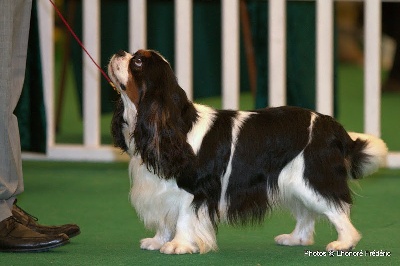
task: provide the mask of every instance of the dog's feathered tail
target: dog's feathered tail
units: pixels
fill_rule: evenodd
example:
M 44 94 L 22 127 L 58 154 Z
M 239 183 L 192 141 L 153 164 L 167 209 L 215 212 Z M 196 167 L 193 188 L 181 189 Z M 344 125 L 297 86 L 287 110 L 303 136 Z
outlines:
M 369 175 L 377 171 L 380 167 L 385 166 L 388 149 L 386 145 L 382 139 L 370 135 L 352 132 L 348 132 L 349 135 L 353 141 L 352 146 L 348 155 L 348 168 L 349 174 L 351 178 L 356 179 Z

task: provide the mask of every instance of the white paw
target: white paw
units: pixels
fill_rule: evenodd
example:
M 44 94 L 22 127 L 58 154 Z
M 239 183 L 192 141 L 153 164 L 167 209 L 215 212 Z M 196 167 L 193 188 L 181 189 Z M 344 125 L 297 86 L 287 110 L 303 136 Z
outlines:
M 150 250 L 159 250 L 162 246 L 165 243 L 161 242 L 158 238 L 145 238 L 140 241 L 140 247 L 141 249 Z
M 356 243 L 349 242 L 343 241 L 334 241 L 330 243 L 329 243 L 326 248 L 327 251 L 338 251 L 342 250 L 344 251 L 353 249 L 355 247 Z
M 190 253 L 190 254 L 199 252 L 198 248 L 194 245 L 190 243 L 173 240 L 173 241 L 165 243 L 162 247 L 161 246 L 160 252 L 166 254 L 185 254 Z
M 294 246 L 299 245 L 306 246 L 311 245 L 314 243 L 313 239 L 305 239 L 298 237 L 294 236 L 291 234 L 283 234 L 275 237 L 275 242 L 280 245 Z

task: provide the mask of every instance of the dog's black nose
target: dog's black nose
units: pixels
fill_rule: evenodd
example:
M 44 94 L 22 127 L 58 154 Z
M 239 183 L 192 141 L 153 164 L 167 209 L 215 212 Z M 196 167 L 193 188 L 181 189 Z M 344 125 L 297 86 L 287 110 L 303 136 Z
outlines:
M 123 56 L 125 56 L 126 52 L 122 50 L 120 50 L 115 54 L 122 57 Z

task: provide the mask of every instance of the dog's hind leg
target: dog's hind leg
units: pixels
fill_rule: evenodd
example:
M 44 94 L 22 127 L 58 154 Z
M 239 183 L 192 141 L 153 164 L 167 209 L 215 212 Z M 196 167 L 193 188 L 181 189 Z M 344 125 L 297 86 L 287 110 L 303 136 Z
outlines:
M 296 228 L 291 235 L 303 236 L 306 235 L 312 236 L 311 232 L 314 227 L 314 219 L 310 217 L 315 217 L 318 215 L 325 215 L 336 228 L 338 235 L 338 239 L 328 244 L 326 248 L 328 251 L 335 250 L 348 250 L 354 248 L 361 238 L 361 236 L 351 223 L 349 218 L 350 210 L 350 205 L 346 203 L 343 203 L 339 206 L 329 201 L 316 193 L 306 186 L 298 186 L 297 191 L 298 198 L 302 201 L 298 203 L 300 206 L 304 206 L 304 209 L 298 208 L 295 213 L 297 220 Z M 310 244 L 312 244 L 312 238 L 308 238 Z M 289 238 L 286 242 L 295 241 Z M 285 243 L 280 243 L 276 240 L 280 245 Z M 304 215 L 300 214 L 304 211 Z M 301 246 L 301 243 L 297 244 Z
M 308 210 L 301 202 L 297 202 L 292 204 L 291 205 L 291 210 L 296 219 L 296 225 L 294 230 L 289 234 L 285 234 L 279 235 L 275 237 L 275 242 L 280 245 L 289 245 L 287 246 L 301 245 L 305 246 L 314 244 L 314 235 L 315 215 L 312 211 Z
M 361 238 L 361 236 L 351 223 L 349 218 L 350 210 L 350 205 L 344 202 L 339 206 L 323 197 L 308 187 L 308 186 L 304 184 L 302 185 L 298 185 L 295 190 L 297 197 L 301 202 L 297 203 L 304 206 L 310 212 L 316 215 L 325 215 L 335 227 L 338 233 L 338 239 L 328 244 L 326 248 L 328 251 L 333 250 L 348 250 L 354 248 Z M 298 223 L 294 232 L 303 232 L 300 230 L 295 231 L 298 228 L 305 228 L 305 232 L 310 232 L 311 224 L 313 229 L 313 224 L 309 223 L 309 228 L 306 224 L 308 217 L 307 211 L 303 216 L 297 214 L 297 217 L 303 217 L 304 221 L 298 219 Z M 299 208 L 297 213 L 302 212 L 301 208 Z
M 349 204 L 342 208 L 337 208 L 333 207 L 330 211 L 326 212 L 325 214 L 333 225 L 334 225 L 338 233 L 338 239 L 332 242 L 327 245 L 326 250 L 330 251 L 343 250 L 349 250 L 355 247 L 361 238 L 360 234 L 355 228 L 352 224 L 349 218 L 350 208 Z
M 315 201 L 314 193 L 305 183 L 303 178 L 304 170 L 304 157 L 302 152 L 298 156 L 283 169 L 279 177 L 278 183 L 280 192 L 280 201 L 289 208 L 296 219 L 296 226 L 292 233 L 288 234 L 283 234 L 275 237 L 275 243 L 282 245 L 288 245 L 292 246 L 297 245 L 310 245 L 314 243 L 314 229 L 316 214 L 312 207 L 314 199 Z

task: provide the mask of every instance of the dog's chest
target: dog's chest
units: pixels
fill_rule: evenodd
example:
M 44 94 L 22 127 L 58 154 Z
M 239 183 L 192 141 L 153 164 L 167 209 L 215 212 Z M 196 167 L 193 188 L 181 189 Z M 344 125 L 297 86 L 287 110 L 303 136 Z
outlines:
M 152 227 L 161 220 L 165 219 L 170 220 L 175 220 L 177 216 L 182 197 L 188 193 L 178 187 L 175 180 L 165 180 L 148 171 L 147 167 L 142 162 L 140 157 L 135 156 L 131 158 L 130 167 L 130 175 L 131 185 L 130 198 L 131 202 L 138 214 L 148 227 Z

